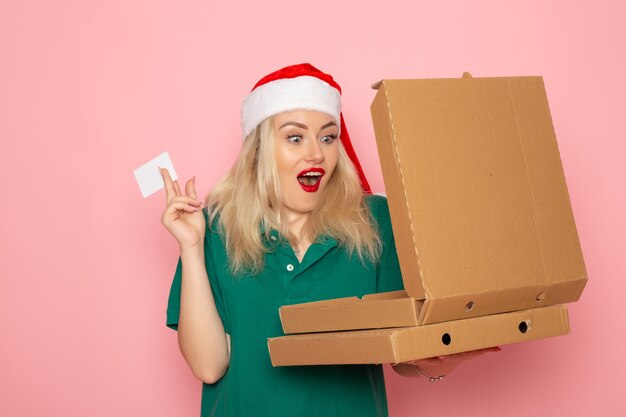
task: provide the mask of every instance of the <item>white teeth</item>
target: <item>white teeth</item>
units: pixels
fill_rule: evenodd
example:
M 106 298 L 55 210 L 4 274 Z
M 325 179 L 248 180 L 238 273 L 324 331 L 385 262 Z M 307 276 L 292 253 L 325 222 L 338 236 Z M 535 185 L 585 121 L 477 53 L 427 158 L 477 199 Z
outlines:
M 321 176 L 322 174 L 318 172 L 309 172 L 307 173 L 306 173 L 302 176 Z

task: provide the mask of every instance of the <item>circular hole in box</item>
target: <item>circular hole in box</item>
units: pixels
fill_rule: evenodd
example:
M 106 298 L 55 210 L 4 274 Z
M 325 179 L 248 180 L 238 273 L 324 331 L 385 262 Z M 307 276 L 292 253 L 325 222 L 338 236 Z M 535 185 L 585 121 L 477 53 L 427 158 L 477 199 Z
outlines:
M 530 325 L 529 321 L 523 321 L 519 323 L 518 328 L 520 332 L 524 334 L 530 329 Z
M 448 333 L 444 333 L 442 336 L 441 340 L 444 345 L 449 345 L 451 342 L 451 337 Z
M 540 292 L 542 293 L 537 294 L 536 299 L 537 302 L 540 302 L 544 300 L 545 296 L 545 292 Z
M 465 307 L 465 311 L 468 312 L 472 310 L 474 306 L 474 302 L 473 301 L 469 301 L 466 305 Z

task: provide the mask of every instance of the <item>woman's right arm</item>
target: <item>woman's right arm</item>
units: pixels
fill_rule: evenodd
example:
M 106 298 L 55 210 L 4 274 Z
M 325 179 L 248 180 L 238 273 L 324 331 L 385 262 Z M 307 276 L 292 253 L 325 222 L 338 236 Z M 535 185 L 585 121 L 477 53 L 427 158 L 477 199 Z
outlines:
M 195 376 L 204 382 L 211 384 L 217 382 L 225 373 L 229 363 L 230 353 L 230 336 L 226 334 L 215 304 L 205 265 L 203 244 L 206 225 L 201 208 L 201 201 L 197 200 L 193 179 L 186 183 L 186 196 L 182 195 L 176 182 L 172 181 L 167 170 L 163 168 L 162 173 L 166 190 L 167 206 L 162 217 L 162 223 L 179 242 L 182 270 L 180 302 L 180 314 L 178 324 L 178 343 L 182 354 Z
M 182 274 L 180 312 L 178 327 L 178 341 L 180 350 L 196 377 L 208 384 L 216 383 L 225 373 L 229 363 L 230 341 L 229 335 L 225 333 L 221 319 L 216 308 L 205 265 L 203 246 L 190 248 L 181 248 Z

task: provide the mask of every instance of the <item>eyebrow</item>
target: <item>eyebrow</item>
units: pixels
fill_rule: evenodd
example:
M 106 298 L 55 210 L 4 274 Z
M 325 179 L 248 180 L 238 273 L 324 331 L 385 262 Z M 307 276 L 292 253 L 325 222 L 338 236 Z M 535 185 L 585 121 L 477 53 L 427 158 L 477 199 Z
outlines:
M 308 130 L 308 127 L 304 124 L 293 121 L 288 121 L 281 125 L 279 129 L 281 129 L 285 127 L 290 125 L 298 127 L 305 130 Z M 331 126 L 335 126 L 336 128 L 337 124 L 333 121 L 332 121 L 328 123 L 327 123 L 321 127 L 320 131 L 321 130 L 325 129 Z

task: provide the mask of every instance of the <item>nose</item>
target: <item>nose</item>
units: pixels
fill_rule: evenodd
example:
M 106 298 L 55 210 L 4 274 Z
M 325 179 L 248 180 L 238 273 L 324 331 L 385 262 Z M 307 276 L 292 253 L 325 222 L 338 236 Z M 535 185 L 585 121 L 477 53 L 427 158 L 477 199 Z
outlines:
M 313 163 L 321 163 L 324 159 L 324 154 L 321 145 L 318 140 L 314 139 L 315 140 L 309 140 L 307 144 L 306 150 L 305 161 Z

